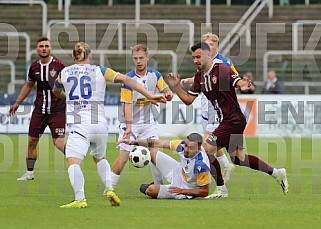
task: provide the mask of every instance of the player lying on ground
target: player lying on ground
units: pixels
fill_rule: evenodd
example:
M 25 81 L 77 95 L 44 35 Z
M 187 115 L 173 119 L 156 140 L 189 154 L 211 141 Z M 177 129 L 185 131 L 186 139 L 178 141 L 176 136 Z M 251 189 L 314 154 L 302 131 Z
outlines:
M 147 185 L 145 188 L 145 194 L 153 198 L 185 199 L 189 199 L 197 197 L 207 197 L 209 190 L 209 185 L 211 180 L 209 159 L 202 145 L 203 140 L 201 135 L 197 133 L 193 133 L 187 136 L 186 140 L 174 140 L 170 141 L 168 140 L 146 139 L 135 141 L 127 139 L 121 139 L 120 143 L 125 143 L 131 145 L 139 145 L 151 148 L 166 148 L 177 152 L 180 157 L 180 163 L 178 162 L 172 168 L 173 171 L 172 176 L 172 181 L 169 185 L 153 184 Z

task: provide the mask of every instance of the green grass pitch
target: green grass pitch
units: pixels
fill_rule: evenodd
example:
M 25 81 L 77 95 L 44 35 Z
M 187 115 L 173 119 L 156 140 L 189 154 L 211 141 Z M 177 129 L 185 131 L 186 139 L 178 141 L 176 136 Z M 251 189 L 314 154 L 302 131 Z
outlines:
M 163 200 L 150 199 L 142 194 L 138 190 L 140 183 L 146 183 L 152 181 L 149 168 L 137 169 L 127 163 L 116 190 L 122 202 L 120 207 L 112 207 L 102 194 L 103 188 L 99 180 L 93 160 L 87 155 L 83 165 L 83 170 L 85 177 L 85 191 L 88 204 L 88 209 L 59 209 L 60 205 L 70 202 L 74 198 L 65 167 L 65 160 L 62 154 L 55 150 L 48 135 L 44 135 L 41 139 L 38 152 L 39 158 L 36 165 L 34 181 L 15 181 L 25 170 L 25 155 L 27 143 L 27 135 L 0 135 L 0 228 L 120 228 L 267 228 L 271 229 L 276 228 L 320 228 L 321 218 L 320 214 L 321 210 L 321 139 L 279 138 L 274 139 L 264 138 L 246 138 L 246 151 L 250 154 L 258 155 L 275 167 L 286 167 L 290 184 L 290 193 L 285 196 L 273 178 L 265 174 L 242 167 L 236 167 L 228 184 L 229 192 L 229 197 L 225 199 Z M 115 137 L 110 136 L 108 146 L 107 157 L 111 165 L 119 152 L 115 147 Z M 166 151 L 171 156 L 178 157 L 171 152 Z M 212 191 L 215 185 L 213 181 L 210 187 Z

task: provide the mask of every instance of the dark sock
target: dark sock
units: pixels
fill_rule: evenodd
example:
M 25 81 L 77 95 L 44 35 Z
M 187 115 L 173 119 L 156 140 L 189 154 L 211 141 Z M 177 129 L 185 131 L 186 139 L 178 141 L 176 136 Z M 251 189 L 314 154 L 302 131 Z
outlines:
M 28 172 L 29 171 L 33 171 L 34 170 L 34 166 L 36 161 L 36 158 L 26 158 L 26 163 Z
M 215 181 L 217 186 L 222 186 L 224 185 L 224 181 L 222 176 L 221 169 L 220 165 L 218 161 L 215 157 L 211 155 L 212 156 L 208 156 L 210 161 L 210 167 L 211 171 L 210 172 Z
M 243 161 L 239 161 L 241 160 L 237 157 L 233 157 L 233 159 L 231 157 L 232 161 L 234 159 L 234 164 L 251 168 L 252 169 L 264 172 L 270 175 L 273 173 L 273 167 L 269 165 L 255 156 L 245 154 L 245 160 Z

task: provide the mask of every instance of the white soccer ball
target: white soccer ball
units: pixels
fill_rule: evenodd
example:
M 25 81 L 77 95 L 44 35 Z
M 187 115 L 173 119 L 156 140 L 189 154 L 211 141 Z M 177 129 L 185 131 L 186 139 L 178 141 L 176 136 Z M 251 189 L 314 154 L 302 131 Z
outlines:
M 149 164 L 151 160 L 151 157 L 149 149 L 145 147 L 141 146 L 135 146 L 131 152 L 129 154 L 129 160 L 133 165 L 133 166 L 138 168 L 142 168 Z

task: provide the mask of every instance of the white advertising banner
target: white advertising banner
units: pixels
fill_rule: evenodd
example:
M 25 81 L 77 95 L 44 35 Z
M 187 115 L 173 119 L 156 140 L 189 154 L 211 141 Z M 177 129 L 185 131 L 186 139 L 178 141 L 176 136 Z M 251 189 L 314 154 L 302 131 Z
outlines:
M 240 95 L 239 100 L 241 108 L 247 117 L 248 123 L 245 133 L 248 136 L 276 135 L 288 137 L 295 134 L 299 134 L 310 138 L 312 134 L 321 134 L 321 96 L 317 95 L 313 96 L 299 95 Z M 200 98 L 197 98 L 195 102 L 190 106 L 186 106 L 175 96 L 172 102 L 155 107 L 154 113 L 158 123 L 159 136 L 184 136 L 192 132 L 197 132 L 202 133 L 201 118 L 201 107 Z M 9 133 L 28 133 L 29 122 L 32 113 L 33 107 L 29 106 L 21 106 L 18 110 L 17 115 L 10 117 L 7 114 L 9 106 L 0 106 L 0 133 L 4 134 Z M 116 106 L 105 106 L 106 116 L 108 120 L 110 133 L 118 133 L 118 116 L 120 107 Z M 48 127 L 45 133 L 49 133 Z

